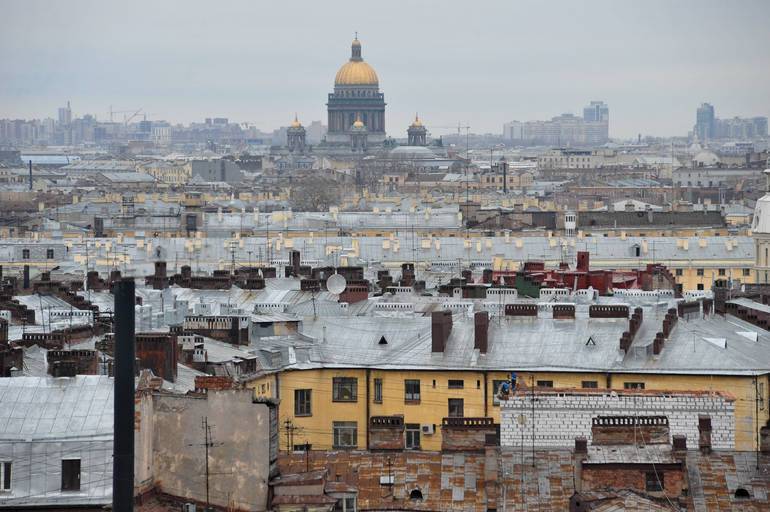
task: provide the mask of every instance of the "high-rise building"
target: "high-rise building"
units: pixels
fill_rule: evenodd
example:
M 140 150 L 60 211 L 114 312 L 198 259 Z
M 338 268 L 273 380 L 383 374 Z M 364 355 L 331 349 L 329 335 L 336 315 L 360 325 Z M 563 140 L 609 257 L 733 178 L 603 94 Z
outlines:
M 524 122 L 514 121 L 507 123 L 503 126 L 503 134 L 506 139 L 524 144 L 537 144 L 567 146 L 598 146 L 608 142 L 609 108 L 603 101 L 593 101 L 584 109 L 582 117 L 571 114 L 563 114 L 548 121 L 530 121 Z
M 602 101 L 591 101 L 589 105 L 583 109 L 583 119 L 587 122 L 609 122 L 609 107 Z
M 694 131 L 699 140 L 703 141 L 715 138 L 715 114 L 714 107 L 708 103 L 702 103 L 696 113 L 696 123 L 694 129 Z
M 58 121 L 60 125 L 67 126 L 71 124 L 72 120 L 72 113 L 69 100 L 66 107 L 62 107 L 58 109 Z

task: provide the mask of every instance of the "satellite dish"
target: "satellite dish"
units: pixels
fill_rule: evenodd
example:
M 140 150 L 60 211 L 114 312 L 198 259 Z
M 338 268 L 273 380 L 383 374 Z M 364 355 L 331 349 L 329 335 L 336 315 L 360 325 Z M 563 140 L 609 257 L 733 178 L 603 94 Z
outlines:
M 339 295 L 345 290 L 346 286 L 346 279 L 341 275 L 336 273 L 329 277 L 326 284 L 328 292 Z

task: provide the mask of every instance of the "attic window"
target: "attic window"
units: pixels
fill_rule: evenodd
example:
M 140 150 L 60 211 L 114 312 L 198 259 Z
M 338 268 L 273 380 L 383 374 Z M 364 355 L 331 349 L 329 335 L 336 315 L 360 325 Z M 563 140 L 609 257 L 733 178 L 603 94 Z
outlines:
M 748 499 L 751 497 L 749 491 L 744 488 L 737 488 L 733 496 L 737 499 Z
M 416 488 L 410 492 L 410 499 L 413 500 L 423 500 L 423 495 L 420 489 Z M 737 490 L 736 493 L 737 495 Z
M 383 336 L 382 335 L 378 343 L 380 345 L 387 345 L 388 343 L 385 337 Z
M 586 346 L 593 345 L 595 346 L 596 345 L 595 341 L 592 336 L 589 336 L 589 337 L 585 344 Z

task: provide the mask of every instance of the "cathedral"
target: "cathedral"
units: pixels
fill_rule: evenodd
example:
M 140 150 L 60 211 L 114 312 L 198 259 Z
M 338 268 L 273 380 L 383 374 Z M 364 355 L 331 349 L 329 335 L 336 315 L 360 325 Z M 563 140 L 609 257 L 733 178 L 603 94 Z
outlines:
M 360 139 L 361 123 L 366 131 L 367 144 L 381 145 L 386 139 L 385 124 L 385 107 L 384 94 L 380 92 L 378 77 L 374 69 L 362 57 L 361 44 L 357 37 L 352 42 L 350 59 L 338 71 L 335 78 L 334 91 L 328 95 L 328 127 L 326 142 L 332 144 L 351 144 L 351 137 Z

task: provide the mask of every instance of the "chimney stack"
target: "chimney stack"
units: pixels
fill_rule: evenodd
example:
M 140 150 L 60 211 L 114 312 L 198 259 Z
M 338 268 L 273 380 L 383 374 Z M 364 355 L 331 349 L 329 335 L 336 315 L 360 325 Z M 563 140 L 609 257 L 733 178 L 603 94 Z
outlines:
M 575 454 L 587 454 L 587 438 L 583 436 L 575 437 L 575 446 L 574 450 Z
M 711 435 L 712 431 L 711 420 L 710 416 L 706 415 L 699 415 L 698 420 L 699 442 L 699 448 L 702 453 L 709 454 L 712 448 Z
M 580 272 L 588 272 L 590 265 L 590 253 L 587 251 L 577 251 L 577 266 L 576 270 Z
M 452 327 L 452 315 L 450 311 L 433 311 L 431 318 L 432 352 L 444 352 Z
M 294 250 L 289 252 L 289 263 L 291 267 L 292 277 L 299 277 L 300 273 L 301 259 L 301 255 L 300 251 Z
M 487 353 L 488 349 L 488 336 L 489 316 L 488 312 L 484 311 L 482 312 L 476 312 L 474 318 L 474 348 L 479 350 L 483 354 Z
M 686 453 L 687 449 L 687 440 L 686 435 L 676 434 L 672 436 L 672 451 L 676 453 Z

